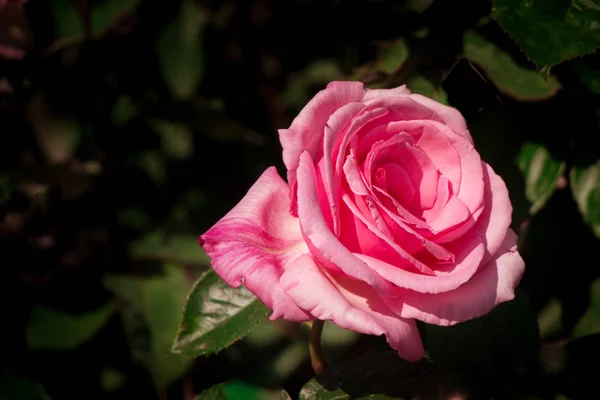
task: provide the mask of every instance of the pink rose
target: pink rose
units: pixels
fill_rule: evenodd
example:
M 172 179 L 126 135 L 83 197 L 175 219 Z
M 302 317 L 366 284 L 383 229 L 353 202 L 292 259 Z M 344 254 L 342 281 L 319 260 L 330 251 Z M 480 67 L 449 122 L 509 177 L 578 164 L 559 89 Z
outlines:
M 230 212 L 199 238 L 200 244 L 211 258 L 215 271 L 232 287 L 244 285 L 273 310 L 272 320 L 282 317 L 289 321 L 330 320 L 341 327 L 367 334 L 386 335 L 388 343 L 406 360 L 419 360 L 425 351 L 414 319 L 437 325 L 450 325 L 484 315 L 499 303 L 514 299 L 514 289 L 524 272 L 524 263 L 516 249 L 516 235 L 509 227 L 512 209 L 505 184 L 481 158 L 475 149 L 464 119 L 458 111 L 421 95 L 413 94 L 404 86 L 388 90 L 365 90 L 360 82 L 332 82 L 309 102 L 288 128 L 279 131 L 288 182 L 280 178 L 274 167 L 267 169 L 245 196 Z

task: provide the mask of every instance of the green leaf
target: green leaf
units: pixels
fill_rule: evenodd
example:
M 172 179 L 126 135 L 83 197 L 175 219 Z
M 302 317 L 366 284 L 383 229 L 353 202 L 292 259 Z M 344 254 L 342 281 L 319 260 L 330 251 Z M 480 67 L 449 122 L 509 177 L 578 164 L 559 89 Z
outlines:
M 113 314 L 115 310 L 115 303 L 109 303 L 109 304 L 81 315 L 69 314 L 59 311 L 41 306 L 37 306 L 31 311 L 27 327 L 27 339 L 30 350 L 52 349 L 61 350 L 74 349 L 85 342 L 91 339 Z
M 238 381 L 232 381 L 230 382 L 217 384 L 202 392 L 197 398 L 199 400 L 235 400 L 239 399 L 250 400 L 290 400 L 290 396 L 283 390 L 269 390 L 251 385 Z
M 179 323 L 179 316 L 185 302 L 185 293 L 190 289 L 191 285 L 182 269 L 167 265 L 164 269 L 164 275 L 159 276 L 141 277 L 126 276 L 113 274 L 105 277 L 105 285 L 119 298 L 124 302 L 122 316 L 132 347 L 132 352 L 153 374 L 158 385 L 162 388 L 177 378 L 189 367 L 191 360 L 187 357 L 171 353 L 172 338 L 176 333 Z M 139 318 L 141 314 L 148 326 L 150 343 L 147 347 L 139 344 L 140 338 L 136 335 L 139 331 Z
M 464 52 L 465 56 L 479 65 L 486 73 L 490 79 L 497 87 L 501 91 L 517 99 L 525 101 L 532 101 L 543 100 L 551 97 L 557 93 L 561 86 L 557 79 L 553 76 L 544 77 L 537 71 L 519 65 L 505 52 L 492 43 L 472 31 L 467 31 L 464 36 Z
M 103 0 L 105 1 L 94 3 L 92 10 L 92 36 L 96 39 L 100 38 L 111 26 L 119 16 L 135 10 L 139 4 L 141 0 Z
M 189 97 L 194 94 L 203 74 L 202 31 L 207 21 L 204 10 L 194 0 L 184 0 L 178 17 L 169 24 L 160 35 L 157 45 L 157 50 L 164 77 L 174 97 L 180 99 Z
M 428 353 L 435 363 L 445 369 L 458 374 L 483 391 L 486 398 L 500 396 L 500 393 L 490 393 L 489 390 L 499 390 L 502 386 L 511 384 L 512 380 L 537 361 L 538 332 L 536 316 L 524 294 L 518 290 L 515 299 L 499 305 L 485 316 L 447 327 L 432 325 L 425 325 L 425 343 Z
M 344 80 L 344 75 L 339 65 L 338 61 L 330 59 L 321 59 L 314 61 L 308 65 L 298 74 L 293 76 L 289 84 L 283 94 L 283 100 L 286 106 L 296 112 L 300 110 L 311 98 L 314 94 L 317 88 L 325 87 L 329 82 L 337 80 Z
M 573 337 L 580 337 L 596 333 L 600 333 L 600 279 L 596 279 L 590 286 L 590 301 L 589 306 L 585 314 L 581 318 L 573 330 Z
M 538 314 L 538 325 L 541 339 L 561 334 L 563 330 L 562 322 L 563 318 L 563 307 L 560 301 L 556 298 L 550 298 Z
M 193 149 L 193 136 L 191 130 L 186 125 L 165 120 L 155 119 L 148 121 L 152 127 L 159 133 L 162 145 L 162 147 L 167 155 L 176 159 L 187 159 L 192 155 Z
M 80 16 L 70 0 L 53 0 L 50 4 L 52 8 L 53 15 L 56 27 L 56 35 L 57 39 L 62 39 L 76 37 L 79 39 L 83 37 L 83 28 Z
M 496 18 L 501 26 L 518 44 L 529 58 L 539 66 L 553 66 L 563 61 L 589 53 L 593 51 L 600 46 L 600 0 L 569 0 L 563 1 L 541 0 L 494 0 L 493 4 Z
M 140 238 L 131 245 L 130 251 L 132 259 L 148 259 L 160 261 L 180 263 L 184 265 L 206 267 L 207 269 L 210 265 L 210 260 L 203 250 L 198 244 L 197 239 L 194 235 L 180 234 L 170 234 L 159 232 L 152 232 Z
M 444 374 L 427 359 L 423 359 L 417 362 L 411 363 L 401 359 L 395 351 L 387 350 L 367 353 L 357 358 L 337 364 L 330 365 L 323 373 L 312 379 L 302 387 L 299 396 L 299 400 L 320 399 L 342 400 L 347 399 L 369 399 L 374 400 L 416 398 L 451 398 L 453 394 L 458 394 L 463 390 L 450 380 L 445 378 Z
M 58 40 L 70 39 L 79 40 L 83 39 L 84 33 L 83 21 L 80 13 L 74 5 L 74 2 L 70 0 L 54 0 L 50 2 L 56 26 L 56 35 Z M 141 0 L 105 0 L 100 2 L 92 2 L 92 17 L 91 21 L 92 29 L 92 38 L 97 39 L 104 35 L 118 16 L 135 9 Z
M 184 353 L 196 355 L 208 355 L 219 351 L 229 346 L 246 335 L 269 314 L 269 309 L 249 291 L 243 287 L 235 289 L 226 284 L 214 271 L 210 270 L 201 276 L 195 284 L 188 297 L 179 331 L 173 347 L 174 351 Z
M 588 167 L 573 167 L 570 172 L 570 183 L 573 194 L 579 209 L 584 219 L 594 232 L 596 236 L 600 238 L 600 160 L 597 163 Z
M 408 59 L 409 55 L 409 50 L 404 39 L 398 39 L 393 41 L 384 43 L 380 45 L 376 66 L 378 70 L 390 75 L 398 71 Z
M 521 148 L 517 156 L 517 164 L 524 176 L 525 180 L 525 194 L 527 199 L 531 204 L 530 213 L 534 214 L 542 208 L 555 190 L 559 179 L 563 175 L 565 168 L 565 163 L 554 159 L 547 149 L 542 145 L 534 143 L 525 143 Z
M 44 390 L 41 384 L 26 379 L 15 377 L 9 373 L 8 376 L 4 376 L 0 382 L 0 400 L 51 400 Z
M 441 87 L 437 87 L 427 79 L 421 75 L 417 75 L 412 77 L 407 80 L 406 84 L 408 88 L 412 93 L 416 93 L 421 94 L 437 101 L 443 104 L 448 105 L 448 99 L 446 94 Z

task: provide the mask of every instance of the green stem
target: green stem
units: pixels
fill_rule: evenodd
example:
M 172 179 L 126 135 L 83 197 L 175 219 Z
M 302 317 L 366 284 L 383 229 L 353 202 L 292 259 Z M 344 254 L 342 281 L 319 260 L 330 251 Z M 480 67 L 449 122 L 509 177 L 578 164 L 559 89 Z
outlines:
M 309 335 L 309 349 L 312 367 L 316 374 L 320 374 L 326 369 L 327 365 L 327 361 L 323 353 L 321 343 L 321 336 L 324 324 L 324 321 L 320 320 L 314 320 L 312 323 Z

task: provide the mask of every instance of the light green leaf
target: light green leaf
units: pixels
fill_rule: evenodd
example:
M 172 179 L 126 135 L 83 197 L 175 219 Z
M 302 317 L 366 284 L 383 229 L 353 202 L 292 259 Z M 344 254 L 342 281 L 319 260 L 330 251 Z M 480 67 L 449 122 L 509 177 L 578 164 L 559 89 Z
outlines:
M 164 275 L 147 277 L 136 277 L 111 274 L 105 278 L 105 285 L 119 298 L 126 303 L 122 315 L 126 330 L 131 333 L 130 340 L 134 354 L 141 362 L 145 364 L 153 374 L 158 385 L 162 388 L 177 378 L 187 369 L 191 362 L 189 358 L 181 355 L 173 354 L 171 350 L 172 339 L 176 333 L 179 323 L 179 316 L 185 302 L 185 293 L 190 289 L 191 285 L 182 269 L 171 266 L 167 266 L 164 270 Z M 135 337 L 140 315 L 148 325 L 150 336 L 150 343 L 148 347 L 140 347 L 135 341 L 140 339 Z
M 291 399 L 287 393 L 283 390 L 269 390 L 251 385 L 238 381 L 232 381 L 230 382 L 217 384 L 202 392 L 197 398 L 199 400 L 236 400 L 240 399 L 249 400 L 289 400 Z
M 73 349 L 91 339 L 113 314 L 115 310 L 115 303 L 109 303 L 107 305 L 80 315 L 66 313 L 41 306 L 37 306 L 31 311 L 27 327 L 27 339 L 30 350 L 52 349 L 61 350 Z
M 588 167 L 573 167 L 570 172 L 570 183 L 573 194 L 579 209 L 585 220 L 594 232 L 600 239 L 600 160 L 597 163 Z
M 495 15 L 500 25 L 518 44 L 529 58 L 539 66 L 552 66 L 566 60 L 592 52 L 600 45 L 600 0 L 568 0 L 564 1 L 542 0 L 493 0 Z
M 404 39 L 398 39 L 393 41 L 380 44 L 376 67 L 383 72 L 391 75 L 400 69 L 408 59 L 409 55 L 409 50 Z
M 517 164 L 524 176 L 525 180 L 525 194 L 527 199 L 531 204 L 530 213 L 533 214 L 540 210 L 550 197 L 556 188 L 557 182 L 564 172 L 565 168 L 565 163 L 554 159 L 547 149 L 542 145 L 534 143 L 525 143 L 521 148 L 517 156 Z
M 573 336 L 577 338 L 597 333 L 600 333 L 600 279 L 596 279 L 590 286 L 590 303 L 586 312 L 581 318 L 573 330 Z
M 191 131 L 187 125 L 164 120 L 153 119 L 148 123 L 157 131 L 160 136 L 162 147 L 167 155 L 176 159 L 185 159 L 191 157 L 193 150 L 193 136 Z
M 194 0 L 184 0 L 178 17 L 169 24 L 160 35 L 157 45 L 157 51 L 164 76 L 173 96 L 178 99 L 187 98 L 194 94 L 203 74 L 202 31 L 207 22 L 207 18 L 203 9 Z
M 269 314 L 269 309 L 250 292 L 243 287 L 235 289 L 226 284 L 213 270 L 209 270 L 198 279 L 188 297 L 179 331 L 173 347 L 173 351 L 195 355 L 208 355 L 219 351 L 229 346 L 246 335 Z
M 544 100 L 551 97 L 557 93 L 561 86 L 557 79 L 553 76 L 544 77 L 538 72 L 533 69 L 526 68 L 518 64 L 505 52 L 492 43 L 472 31 L 467 31 L 464 36 L 464 52 L 465 56 L 479 65 L 486 73 L 492 82 L 497 86 L 499 90 L 519 100 L 530 101 Z
M 538 313 L 538 325 L 541 339 L 557 335 L 563 332 L 562 320 L 563 316 L 563 308 L 561 302 L 555 298 L 551 298 Z

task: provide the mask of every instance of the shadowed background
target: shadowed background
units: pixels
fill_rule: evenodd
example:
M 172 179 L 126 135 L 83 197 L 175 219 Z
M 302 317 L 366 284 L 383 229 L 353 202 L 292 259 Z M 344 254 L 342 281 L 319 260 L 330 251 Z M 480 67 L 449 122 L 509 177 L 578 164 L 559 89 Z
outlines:
M 600 59 L 596 53 L 555 65 L 550 51 L 535 54 L 537 67 L 492 17 L 491 0 L 373 0 L 356 2 L 331 0 L 239 1 L 180 0 L 164 2 L 140 0 L 9 0 L 0 6 L 0 231 L 1 399 L 193 399 L 203 390 L 222 382 L 229 398 L 277 398 L 283 388 L 295 399 L 313 375 L 308 358 L 307 327 L 282 321 L 262 323 L 243 340 L 212 356 L 195 358 L 170 352 L 191 285 L 210 265 L 196 238 L 234 206 L 267 166 L 275 165 L 284 176 L 277 128 L 286 128 L 310 98 L 332 80 L 361 80 L 371 87 L 394 87 L 405 83 L 412 90 L 458 108 L 465 115 L 479 153 L 506 181 L 514 207 L 513 224 L 527 268 L 516 300 L 499 307 L 488 316 L 450 328 L 421 326 L 429 358 L 411 368 L 386 354 L 372 358 L 387 347 L 383 338 L 365 337 L 326 324 L 324 342 L 333 370 L 310 382 L 300 395 L 319 398 L 380 393 L 396 398 L 409 392 L 425 398 L 444 398 L 455 391 L 476 398 L 526 398 L 537 399 L 594 398 L 596 366 L 591 367 L 600 353 L 600 273 L 596 249 L 600 248 L 600 174 L 599 170 Z M 556 2 L 545 11 L 559 19 L 566 9 Z M 365 381 L 365 368 L 379 373 Z

